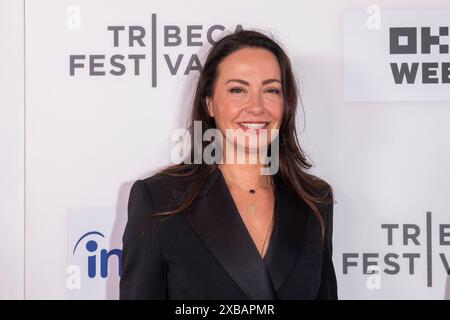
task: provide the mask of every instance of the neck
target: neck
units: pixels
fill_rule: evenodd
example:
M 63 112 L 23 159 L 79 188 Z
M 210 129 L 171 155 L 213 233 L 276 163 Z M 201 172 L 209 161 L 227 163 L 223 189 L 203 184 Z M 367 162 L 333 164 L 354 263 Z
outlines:
M 247 150 L 239 150 L 233 143 L 233 146 L 235 153 L 232 157 L 226 152 L 228 144 L 226 142 L 223 146 L 223 163 L 219 164 L 218 166 L 225 178 L 237 184 L 246 189 L 255 188 L 262 186 L 269 186 L 271 177 L 270 176 L 261 174 L 263 166 L 260 161 L 258 153 L 254 154 L 256 158 L 256 163 L 248 163 L 250 154 Z M 238 163 L 234 162 L 240 157 L 245 160 L 244 163 Z
M 222 172 L 225 179 L 231 180 L 233 182 L 240 185 L 244 188 L 256 188 L 260 186 L 268 186 L 270 183 L 270 176 L 265 175 L 261 175 L 261 171 L 262 165 L 260 164 L 219 164 L 219 168 Z

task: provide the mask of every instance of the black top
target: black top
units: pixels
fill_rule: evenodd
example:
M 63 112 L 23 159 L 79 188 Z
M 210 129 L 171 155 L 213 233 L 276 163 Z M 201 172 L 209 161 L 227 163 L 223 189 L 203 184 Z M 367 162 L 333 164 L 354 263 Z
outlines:
M 332 259 L 332 240 L 333 206 L 319 207 L 326 221 L 325 246 L 320 243 L 320 226 L 317 218 L 304 201 L 287 188 L 279 173 L 274 176 L 275 192 L 275 222 L 267 251 L 263 260 L 240 215 L 222 174 L 218 168 L 209 176 L 195 203 L 182 213 L 160 220 L 147 218 L 153 213 L 177 208 L 193 188 L 186 178 L 157 175 L 135 182 L 131 188 L 128 206 L 128 220 L 123 237 L 122 272 L 120 283 L 120 299 L 127 299 L 279 299 L 337 299 L 337 284 Z

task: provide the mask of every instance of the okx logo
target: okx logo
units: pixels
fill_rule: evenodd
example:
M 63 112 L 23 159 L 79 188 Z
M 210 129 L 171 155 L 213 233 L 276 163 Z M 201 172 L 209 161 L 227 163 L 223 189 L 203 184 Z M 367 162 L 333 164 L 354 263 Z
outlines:
M 395 84 L 400 84 L 404 83 L 411 84 L 419 83 L 424 84 L 450 83 L 450 61 L 449 48 L 450 42 L 448 26 L 440 26 L 434 34 L 430 27 L 393 27 L 389 28 L 389 52 L 392 58 L 395 59 L 393 55 L 400 55 L 396 62 L 391 62 L 390 65 L 392 74 Z
M 71 261 L 77 262 L 68 266 L 67 271 L 68 276 L 66 285 L 69 290 L 76 290 L 81 288 L 81 284 L 83 280 L 107 278 L 112 272 L 116 272 L 120 277 L 121 271 L 121 262 L 122 250 L 117 248 L 111 249 L 107 249 L 105 245 L 106 239 L 104 235 L 98 231 L 90 231 L 80 236 L 73 246 L 71 254 Z M 113 262 L 117 270 L 110 270 L 110 266 L 113 265 L 112 259 L 117 259 Z

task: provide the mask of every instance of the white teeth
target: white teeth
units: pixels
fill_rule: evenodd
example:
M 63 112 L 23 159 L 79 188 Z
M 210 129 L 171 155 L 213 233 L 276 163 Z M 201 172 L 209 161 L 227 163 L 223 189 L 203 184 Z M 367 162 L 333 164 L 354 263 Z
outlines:
M 240 123 L 241 126 L 242 124 L 242 126 L 254 129 L 260 129 L 266 126 L 267 123 Z

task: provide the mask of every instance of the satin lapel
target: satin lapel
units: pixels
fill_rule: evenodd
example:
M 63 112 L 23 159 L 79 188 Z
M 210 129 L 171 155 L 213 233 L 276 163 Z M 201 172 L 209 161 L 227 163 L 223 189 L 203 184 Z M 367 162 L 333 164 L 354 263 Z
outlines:
M 274 299 L 275 295 L 266 266 L 241 218 L 220 170 L 216 169 L 208 178 L 198 201 L 196 205 L 186 211 L 184 215 L 205 245 L 234 281 L 250 299 Z
M 309 208 L 304 201 L 300 199 L 289 190 L 282 180 L 279 173 L 274 176 L 276 191 L 276 209 L 277 217 L 268 251 L 264 258 L 274 287 L 277 292 L 300 259 L 301 245 L 304 239 L 308 218 L 311 213 Z

